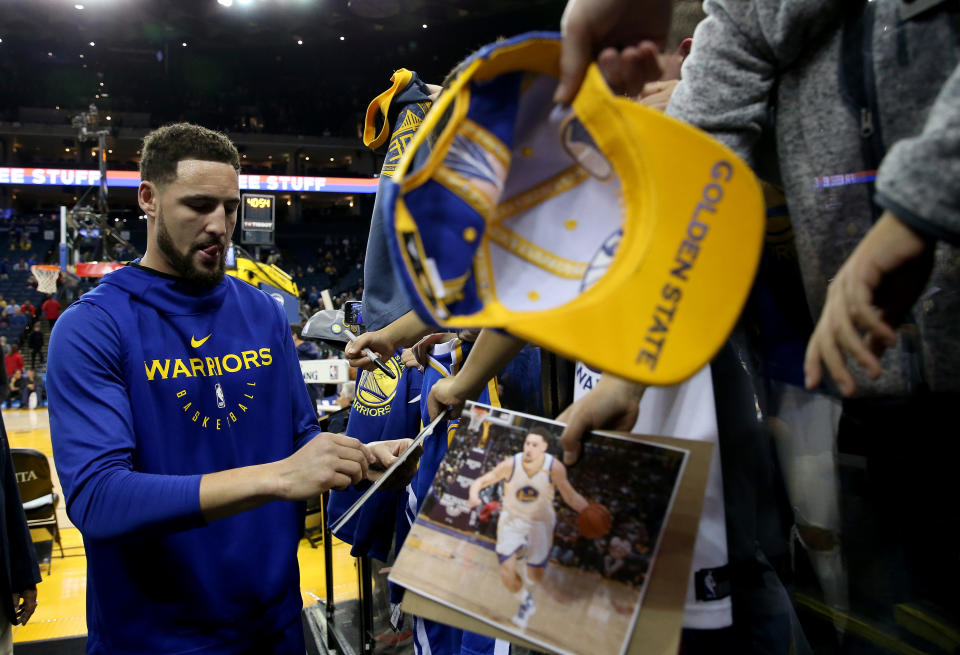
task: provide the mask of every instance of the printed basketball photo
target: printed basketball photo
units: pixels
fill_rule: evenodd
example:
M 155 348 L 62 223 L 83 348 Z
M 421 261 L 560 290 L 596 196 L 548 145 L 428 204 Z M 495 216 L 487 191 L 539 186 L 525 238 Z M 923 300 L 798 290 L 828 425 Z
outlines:
M 424 596 L 555 652 L 616 655 L 626 651 L 656 556 L 658 545 L 686 461 L 687 451 L 610 435 L 591 434 L 584 444 L 583 456 L 575 466 L 565 467 L 559 440 L 564 425 L 537 417 L 469 402 L 428 495 L 392 570 L 391 580 Z

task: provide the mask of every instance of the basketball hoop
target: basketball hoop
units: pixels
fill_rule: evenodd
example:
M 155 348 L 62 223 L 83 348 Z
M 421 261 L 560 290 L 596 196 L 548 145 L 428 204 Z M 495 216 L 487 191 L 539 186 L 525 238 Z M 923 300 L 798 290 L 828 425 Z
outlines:
M 37 281 L 37 289 L 40 293 L 49 294 L 55 293 L 57 289 L 57 283 L 60 272 L 59 266 L 51 265 L 33 265 L 30 270 Z
M 482 424 L 487 418 L 490 410 L 475 406 L 470 409 L 470 415 L 469 432 L 477 432 Z

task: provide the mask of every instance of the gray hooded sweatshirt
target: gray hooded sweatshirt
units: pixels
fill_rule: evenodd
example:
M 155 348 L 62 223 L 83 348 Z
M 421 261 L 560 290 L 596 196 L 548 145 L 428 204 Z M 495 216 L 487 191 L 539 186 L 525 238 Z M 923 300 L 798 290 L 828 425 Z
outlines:
M 900 395 L 926 390 L 960 391 L 960 250 L 960 195 L 960 17 L 955 0 L 949 0 L 911 17 L 912 2 L 892 0 L 866 2 L 814 0 L 705 0 L 707 17 L 695 30 L 693 50 L 682 69 L 683 79 L 672 98 L 667 112 L 712 134 L 752 165 L 762 179 L 783 185 L 790 211 L 807 301 L 813 318 L 820 316 L 829 282 L 885 208 L 920 233 L 938 241 L 932 277 L 899 335 L 898 345 L 883 356 L 883 377 L 872 381 L 853 364 L 859 396 Z

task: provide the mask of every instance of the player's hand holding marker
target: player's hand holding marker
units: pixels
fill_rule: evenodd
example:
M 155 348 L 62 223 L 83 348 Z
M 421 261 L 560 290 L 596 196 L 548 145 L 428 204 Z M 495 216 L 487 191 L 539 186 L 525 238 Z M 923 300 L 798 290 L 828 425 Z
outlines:
M 571 465 L 578 460 L 582 449 L 581 442 L 584 435 L 593 430 L 608 429 L 629 431 L 637 421 L 639 404 L 646 387 L 605 373 L 600 379 L 597 386 L 560 414 L 557 420 L 567 424 L 561 437 L 561 443 L 564 453 L 564 464 Z
M 373 371 L 374 365 L 371 359 L 363 351 L 368 348 L 378 355 L 383 360 L 389 360 L 397 349 L 386 330 L 377 330 L 359 335 L 350 343 L 346 345 L 344 352 L 350 366 Z
M 366 346 L 362 351 L 362 352 L 372 364 L 388 377 L 395 380 L 396 374 L 387 367 L 383 362 L 383 358 Z M 346 330 L 342 333 L 352 342 L 356 342 L 357 338 L 350 330 Z
M 344 352 L 347 359 L 351 366 L 367 370 L 373 370 L 376 364 L 364 353 L 364 349 L 370 349 L 384 361 L 390 360 L 398 348 L 412 346 L 422 337 L 431 332 L 432 328 L 417 317 L 412 310 L 381 329 L 366 332 L 358 336 L 347 345 Z

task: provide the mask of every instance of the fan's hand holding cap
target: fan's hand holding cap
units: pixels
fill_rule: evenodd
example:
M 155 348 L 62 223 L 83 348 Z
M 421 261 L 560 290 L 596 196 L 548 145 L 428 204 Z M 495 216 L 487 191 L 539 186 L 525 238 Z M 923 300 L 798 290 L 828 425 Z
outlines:
M 422 319 L 447 327 L 496 327 L 595 368 L 647 384 L 674 384 L 692 375 L 712 358 L 731 332 L 748 294 L 760 255 L 764 226 L 763 200 L 757 181 L 745 163 L 708 135 L 628 99 L 613 96 L 593 64 L 571 108 L 551 102 L 557 82 L 560 43 L 558 35 L 535 33 L 487 46 L 474 56 L 428 114 L 400 162 L 392 184 L 387 186 L 388 240 L 415 309 Z M 410 170 L 417 149 L 432 146 L 430 157 L 415 170 Z

